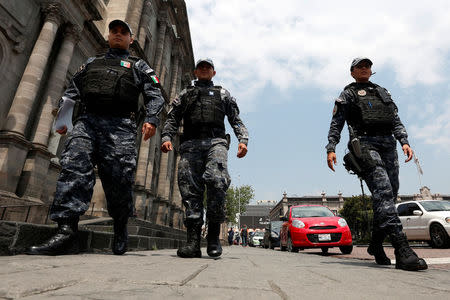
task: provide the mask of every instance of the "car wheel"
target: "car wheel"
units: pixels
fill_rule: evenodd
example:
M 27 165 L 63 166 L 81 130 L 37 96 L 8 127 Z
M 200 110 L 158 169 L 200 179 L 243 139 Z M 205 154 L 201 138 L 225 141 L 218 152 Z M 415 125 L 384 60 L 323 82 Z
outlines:
M 323 254 L 327 254 L 329 249 L 328 247 L 322 247 L 321 249 Z
M 444 248 L 448 247 L 449 243 L 449 237 L 448 235 L 444 229 L 440 224 L 432 224 L 430 227 L 431 246 L 434 248 Z
M 288 252 L 295 252 L 295 253 L 299 251 L 298 247 L 294 247 L 292 243 L 291 237 L 289 236 L 288 235 L 287 248 Z
M 340 251 L 344 254 L 351 254 L 352 250 L 353 250 L 353 246 L 351 245 L 347 246 L 341 246 L 339 247 Z

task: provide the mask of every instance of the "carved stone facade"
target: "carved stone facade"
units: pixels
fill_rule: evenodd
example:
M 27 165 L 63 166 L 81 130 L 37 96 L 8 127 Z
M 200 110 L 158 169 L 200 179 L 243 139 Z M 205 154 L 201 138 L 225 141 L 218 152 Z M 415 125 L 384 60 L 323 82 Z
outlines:
M 144 58 L 159 75 L 167 107 L 161 115 L 163 123 L 166 117 L 168 104 L 193 78 L 194 61 L 185 0 L 24 0 L 18 1 L 0 0 L 0 88 L 1 92 L 0 111 L 0 212 L 2 219 L 19 220 L 26 210 L 28 221 L 41 222 L 45 219 L 49 205 L 51 205 L 60 168 L 59 159 L 66 138 L 51 132 L 54 117 L 52 113 L 57 106 L 58 101 L 73 75 L 87 58 L 106 51 L 107 24 L 114 19 L 122 19 L 129 23 L 133 31 L 135 40 L 130 50 L 132 55 Z M 156 135 L 145 143 L 138 135 L 138 160 L 135 187 L 136 216 L 163 225 L 182 228 L 183 210 L 177 185 L 176 171 L 180 155 L 175 150 L 168 154 L 162 154 L 159 149 L 161 137 L 161 125 Z M 88 214 L 107 217 L 106 202 L 100 181 L 97 180 Z

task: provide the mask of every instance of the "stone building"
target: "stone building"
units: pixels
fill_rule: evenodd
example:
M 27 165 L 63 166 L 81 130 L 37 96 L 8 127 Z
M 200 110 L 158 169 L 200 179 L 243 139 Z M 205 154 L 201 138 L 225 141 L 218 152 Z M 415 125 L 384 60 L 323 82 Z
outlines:
M 343 207 L 344 203 L 344 199 L 341 192 L 336 196 L 327 196 L 325 192 L 322 192 L 320 196 L 314 196 L 292 197 L 288 197 L 286 192 L 283 194 L 283 198 L 272 208 L 269 214 L 270 221 L 279 220 L 280 216 L 284 216 L 287 212 L 290 206 L 299 205 L 322 205 L 327 207 L 336 214 Z
M 70 79 L 87 58 L 106 51 L 107 45 L 108 23 L 114 19 L 121 19 L 128 22 L 133 31 L 135 40 L 130 51 L 134 55 L 145 59 L 159 76 L 167 106 L 177 93 L 193 79 L 194 60 L 185 0 L 22 0 L 18 1 L 0 0 L 0 89 L 1 93 L 0 112 L 0 219 L 24 221 L 25 215 L 27 221 L 41 223 L 45 220 L 49 206 L 52 202 L 60 167 L 58 158 L 66 138 L 51 132 L 55 108 Z M 177 184 L 176 172 L 179 156 L 176 150 L 166 154 L 160 153 L 161 126 L 155 136 L 145 143 L 138 137 L 138 159 L 135 186 L 135 206 L 138 217 L 163 225 L 182 228 L 183 210 Z M 88 215 L 107 216 L 106 203 L 100 181 L 97 180 Z M 160 116 L 164 122 L 167 109 Z
M 284 216 L 288 211 L 290 206 L 299 205 L 322 205 L 327 207 L 336 214 L 339 210 L 343 208 L 344 202 L 345 200 L 341 192 L 336 195 L 327 195 L 323 191 L 320 196 L 288 197 L 286 193 L 283 194 L 283 198 L 273 206 L 268 216 L 271 221 L 279 220 L 280 216 Z M 432 194 L 428 187 L 425 186 L 420 189 L 420 193 L 411 195 L 398 195 L 397 202 L 401 202 L 415 200 L 445 200 L 450 201 L 450 195 Z

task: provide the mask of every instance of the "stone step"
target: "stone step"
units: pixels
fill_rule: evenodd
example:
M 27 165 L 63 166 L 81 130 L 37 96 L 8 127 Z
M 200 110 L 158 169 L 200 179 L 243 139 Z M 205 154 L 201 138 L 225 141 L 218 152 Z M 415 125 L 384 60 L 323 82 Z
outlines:
M 150 228 L 133 225 L 128 225 L 128 231 L 129 235 L 136 235 L 154 237 L 159 237 L 177 239 L 186 240 L 186 233 L 181 234 L 179 233 L 173 233 L 165 231 L 158 230 Z M 113 233 L 113 225 L 81 225 L 80 228 L 88 230 L 104 232 L 108 232 Z
M 56 233 L 57 227 L 55 226 L 33 224 L 20 222 L 0 221 L 0 255 L 14 255 L 23 253 L 30 246 L 42 243 Z M 185 238 L 181 239 L 162 237 L 136 235 L 130 234 L 128 246 L 129 251 L 164 249 L 175 249 L 185 244 Z M 113 232 L 97 231 L 80 228 L 79 232 L 80 242 L 80 249 L 84 252 L 111 252 L 111 244 L 113 240 Z M 204 240 L 201 244 L 206 244 Z

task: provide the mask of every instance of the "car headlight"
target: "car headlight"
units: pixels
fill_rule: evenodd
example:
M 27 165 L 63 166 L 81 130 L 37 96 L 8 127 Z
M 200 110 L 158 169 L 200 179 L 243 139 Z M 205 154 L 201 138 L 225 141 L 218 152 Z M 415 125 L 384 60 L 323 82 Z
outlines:
M 347 223 L 345 219 L 341 218 L 338 220 L 338 224 L 342 227 L 346 227 L 347 225 Z
M 447 223 L 450 223 L 450 217 L 446 217 L 445 220 Z
M 297 228 L 304 228 L 305 226 L 305 225 L 302 221 L 298 220 L 293 220 L 292 222 L 292 226 L 296 227 Z

